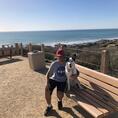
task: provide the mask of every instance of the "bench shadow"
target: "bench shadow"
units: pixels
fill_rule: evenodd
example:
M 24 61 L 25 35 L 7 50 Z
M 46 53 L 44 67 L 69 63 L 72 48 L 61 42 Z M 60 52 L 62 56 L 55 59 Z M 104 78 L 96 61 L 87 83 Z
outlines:
M 69 114 L 74 118 L 79 118 L 79 116 L 77 116 L 71 108 L 67 107 L 63 107 L 62 111 L 63 111 Z
M 90 83 L 92 87 L 96 90 L 100 91 L 98 95 L 101 95 L 102 92 L 102 96 L 104 96 L 103 100 L 104 99 L 105 102 L 106 100 L 106 103 L 113 103 L 115 107 L 117 107 L 117 111 L 116 111 L 112 113 L 107 116 L 103 117 L 106 118 L 118 118 L 118 101 L 117 101 L 106 91 L 102 89 L 102 88 L 95 84 L 91 82 L 92 83 Z M 105 108 L 103 107 L 101 107 L 101 108 Z M 113 94 L 112 91 L 111 93 Z M 98 93 L 98 92 L 97 91 L 97 93 Z M 115 105 L 116 105 L 117 106 L 115 106 Z M 100 108 L 100 107 L 99 107 L 99 108 Z
M 82 117 L 89 118 L 93 118 L 93 116 L 86 111 L 81 107 L 77 105 L 76 105 L 72 107 L 74 108 L 74 109 L 82 115 Z
M 104 95 L 104 98 L 103 99 L 108 102 L 111 102 L 112 100 L 113 103 L 118 105 L 118 102 L 107 92 L 97 85 L 91 82 L 90 83 L 91 85 L 94 90 L 98 90 L 94 92 L 100 95 L 101 95 L 101 92 L 103 97 Z
M 102 97 L 103 101 L 100 100 L 101 102 L 106 101 L 104 103 L 109 106 L 112 106 L 107 104 L 107 103 L 111 103 L 112 102 L 115 106 L 116 104 L 118 108 L 118 103 L 108 92 L 104 90 L 99 86 L 91 82 L 89 82 L 95 94 L 96 94 L 101 97 Z M 75 89 L 73 92 L 73 90 L 69 92 L 66 93 L 66 96 L 72 99 L 69 95 L 72 94 L 76 96 L 76 97 L 79 96 L 79 93 L 83 93 L 85 91 L 86 93 L 86 89 L 89 89 L 85 86 L 82 86 L 85 88 L 83 90 Z M 81 113 L 83 114 L 81 115 L 85 115 L 85 117 L 85 118 L 89 118 L 90 115 L 90 118 L 92 118 L 91 114 L 88 113 L 88 112 L 78 105 L 73 107 Z M 107 118 L 108 117 L 109 118 L 115 117 L 114 118 L 118 117 L 118 111 L 113 110 L 115 111 L 112 115 L 111 113 L 111 117 L 110 116 L 109 114 L 107 117 L 104 117 Z M 96 105 L 97 110 L 98 109 L 100 108 L 104 108 L 107 109 L 102 105 L 103 106 L 100 105 Z M 92 105 L 94 105 L 92 103 L 88 102 L 85 103 Z M 84 104 L 86 100 L 81 100 L 81 102 L 84 102 Z M 86 116 L 87 113 L 89 115 Z M 87 97 L 86 94 L 85 97 Z
M 7 59 L 0 61 L 0 65 L 2 65 L 9 64 L 17 62 L 22 61 L 21 59 L 17 59 L 13 58 L 11 59 L 7 58 Z
M 118 112 L 114 113 L 113 113 L 108 116 L 104 117 L 105 118 L 118 118 Z

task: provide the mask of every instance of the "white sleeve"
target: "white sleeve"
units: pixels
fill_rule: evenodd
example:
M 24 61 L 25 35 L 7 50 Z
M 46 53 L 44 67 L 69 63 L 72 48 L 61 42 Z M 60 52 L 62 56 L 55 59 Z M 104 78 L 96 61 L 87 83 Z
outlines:
M 50 78 L 53 74 L 54 68 L 54 66 L 55 62 L 52 62 L 47 73 L 47 75 L 48 73 Z

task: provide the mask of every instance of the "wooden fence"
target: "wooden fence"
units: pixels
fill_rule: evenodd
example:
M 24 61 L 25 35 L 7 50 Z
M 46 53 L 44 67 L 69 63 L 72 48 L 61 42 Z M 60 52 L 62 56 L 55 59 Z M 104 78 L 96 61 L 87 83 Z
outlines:
M 53 46 L 53 48 L 49 46 L 49 47 L 44 46 L 44 44 L 39 45 L 35 45 L 35 46 L 30 43 L 28 45 L 24 46 L 23 45 L 22 43 L 15 43 L 15 45 L 2 45 L 2 48 L 0 48 L 0 58 L 4 57 L 8 57 L 12 58 L 12 56 L 20 55 L 22 56 L 27 55 L 28 52 L 35 50 L 40 50 L 45 52 L 45 57 L 50 59 L 50 60 L 54 59 L 54 54 L 56 50 L 56 48 L 55 50 Z M 74 49 L 71 48 L 71 49 L 65 49 L 66 54 L 68 55 L 68 52 L 70 52 L 70 50 L 72 50 L 77 53 L 77 52 L 81 51 L 80 52 L 84 51 L 82 52 L 87 53 L 91 53 L 91 55 L 94 54 L 98 53 L 100 56 L 100 60 L 98 61 L 100 61 L 98 65 L 94 64 L 95 63 L 84 62 L 82 63 L 87 63 L 87 64 L 95 66 L 99 66 L 99 70 L 100 72 L 108 74 L 110 70 L 109 65 L 109 52 L 106 50 L 102 50 L 101 52 L 91 51 L 86 50 Z M 78 61 L 81 62 L 81 60 Z
M 0 49 L 0 58 L 7 57 L 13 58 L 12 57 L 12 56 L 16 56 L 21 55 L 22 56 L 27 55 L 28 52 L 35 50 L 41 50 L 43 51 L 44 49 L 44 45 L 42 44 L 37 46 L 39 47 L 36 49 L 36 45 L 35 47 L 34 45 L 35 48 L 33 49 L 33 45 L 30 43 L 29 44 L 24 46 L 22 43 L 16 43 L 13 45 L 8 44 L 6 45 L 2 45 L 2 47 Z
M 81 64 L 85 65 L 89 65 L 87 66 L 88 68 L 92 67 L 96 67 L 100 69 L 94 69 L 96 70 L 106 74 L 108 74 L 113 73 L 111 72 L 110 61 L 110 57 L 109 52 L 108 50 L 94 51 L 87 50 L 75 49 L 65 47 L 64 49 L 67 56 L 68 55 L 69 57 L 69 53 L 71 53 L 82 54 L 79 52 L 84 52 L 82 53 L 83 59 L 79 56 L 76 60 L 81 66 Z M 45 49 L 45 52 L 48 56 L 49 58 L 49 54 L 51 59 L 54 55 L 54 52 L 56 51 L 51 51 L 50 49 L 46 49 L 46 48 L 45 46 L 46 51 Z M 88 56 L 92 55 L 91 56 L 93 56 L 95 61 L 98 61 L 96 65 L 94 62 L 91 61 L 91 62 L 88 61 L 91 60 L 91 57 L 90 58 L 88 57 L 84 56 L 83 53 L 88 54 Z M 83 58 L 87 58 L 86 59 L 86 62 L 85 59 Z M 89 60 L 87 60 L 88 58 L 89 58 Z M 116 70 L 114 71 L 115 73 L 116 71 Z M 113 71 L 113 69 L 111 70 Z

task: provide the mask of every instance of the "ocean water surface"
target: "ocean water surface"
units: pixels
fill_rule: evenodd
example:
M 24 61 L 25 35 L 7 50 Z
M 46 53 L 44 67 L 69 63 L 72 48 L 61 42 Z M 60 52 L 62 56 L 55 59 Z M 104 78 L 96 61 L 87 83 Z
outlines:
M 11 32 L 0 32 L 0 45 L 6 44 L 21 43 L 25 44 L 29 43 L 38 44 L 44 43 L 46 45 L 54 45 L 58 43 L 70 44 L 81 43 L 88 42 L 92 42 L 103 39 L 113 39 L 118 37 L 118 29 L 96 29 L 92 30 L 68 30 L 52 31 L 33 31 Z

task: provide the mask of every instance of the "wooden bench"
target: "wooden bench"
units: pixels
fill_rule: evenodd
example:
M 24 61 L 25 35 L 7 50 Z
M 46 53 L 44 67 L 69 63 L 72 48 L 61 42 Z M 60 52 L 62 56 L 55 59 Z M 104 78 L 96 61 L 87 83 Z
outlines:
M 117 112 L 118 112 L 118 78 L 112 77 L 104 74 L 87 68 L 82 66 L 76 65 L 77 68 L 80 72 L 80 74 L 78 78 L 80 82 L 84 88 L 83 90 L 76 89 L 72 88 L 70 95 L 70 97 L 76 101 L 80 106 L 94 117 L 96 118 L 100 118 L 106 116 L 107 116 L 112 113 Z

